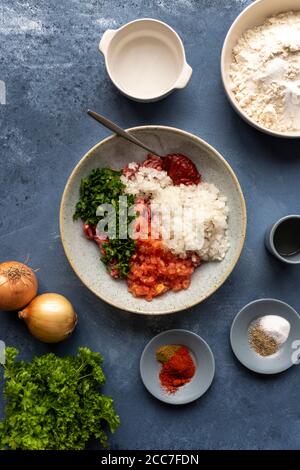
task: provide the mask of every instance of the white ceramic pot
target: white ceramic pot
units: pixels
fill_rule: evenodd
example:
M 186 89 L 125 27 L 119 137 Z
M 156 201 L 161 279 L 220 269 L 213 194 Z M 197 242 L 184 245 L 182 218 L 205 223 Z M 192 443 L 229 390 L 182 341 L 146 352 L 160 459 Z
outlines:
M 115 86 L 127 97 L 137 101 L 148 102 L 160 100 L 176 89 L 184 88 L 189 81 L 192 74 L 192 68 L 187 64 L 183 44 L 177 33 L 168 25 L 158 20 L 145 18 L 133 21 L 116 30 L 109 29 L 103 34 L 99 46 L 99 50 L 104 55 L 107 72 Z
M 300 132 L 277 132 L 262 126 L 257 123 L 246 114 L 237 101 L 230 86 L 230 67 L 232 60 L 232 50 L 238 40 L 245 31 L 259 25 L 263 24 L 267 17 L 292 10 L 300 10 L 300 0 L 257 0 L 241 12 L 232 25 L 228 32 L 224 42 L 221 58 L 221 69 L 222 79 L 225 90 L 230 102 L 233 107 L 243 119 L 256 128 L 266 133 L 274 136 L 290 138 L 300 138 Z

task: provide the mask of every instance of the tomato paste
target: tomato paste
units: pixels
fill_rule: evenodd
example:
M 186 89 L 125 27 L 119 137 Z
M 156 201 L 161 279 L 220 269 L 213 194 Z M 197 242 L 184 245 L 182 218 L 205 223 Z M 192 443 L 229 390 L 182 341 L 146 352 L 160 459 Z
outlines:
M 182 184 L 186 185 L 199 184 L 201 180 L 201 176 L 197 169 L 195 165 L 189 158 L 184 155 L 180 154 L 169 154 L 164 157 L 159 157 L 153 154 L 149 154 L 146 161 L 141 165 L 146 167 L 153 168 L 159 171 L 163 170 L 167 172 L 168 176 L 172 179 L 174 185 L 178 185 Z

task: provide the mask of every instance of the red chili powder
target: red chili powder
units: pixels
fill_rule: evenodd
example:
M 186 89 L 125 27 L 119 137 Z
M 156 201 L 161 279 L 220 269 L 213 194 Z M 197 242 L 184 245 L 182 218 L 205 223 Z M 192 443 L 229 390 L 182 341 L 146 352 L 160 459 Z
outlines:
M 188 349 L 184 345 L 175 352 L 167 362 L 163 364 L 159 376 L 162 387 L 165 388 L 168 393 L 175 393 L 178 389 L 178 388 L 187 383 L 191 380 L 195 373 L 196 368 Z

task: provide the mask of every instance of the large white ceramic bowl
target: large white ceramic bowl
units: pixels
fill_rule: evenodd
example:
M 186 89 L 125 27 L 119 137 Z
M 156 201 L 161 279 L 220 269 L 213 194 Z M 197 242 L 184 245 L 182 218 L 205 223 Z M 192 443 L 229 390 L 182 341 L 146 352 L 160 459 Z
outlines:
M 232 169 L 223 157 L 212 147 L 200 138 L 186 132 L 173 128 L 161 126 L 142 126 L 130 129 L 130 132 L 161 154 L 174 153 L 182 153 L 188 156 L 197 166 L 205 181 L 214 183 L 228 199 L 230 211 L 229 228 L 231 246 L 223 262 L 204 263 L 193 273 L 191 285 L 188 289 L 175 293 L 169 292 L 148 302 L 142 299 L 133 297 L 127 290 L 127 285 L 125 281 L 115 280 L 109 276 L 99 258 L 99 250 L 96 244 L 86 239 L 83 234 L 81 221 L 73 222 L 72 218 L 75 206 L 79 198 L 79 189 L 81 179 L 88 176 L 94 168 L 108 166 L 119 170 L 131 161 L 141 161 L 145 159 L 147 152 L 117 136 L 110 137 L 102 141 L 89 150 L 74 169 L 66 185 L 62 199 L 60 213 L 60 222 L 61 238 L 67 257 L 75 272 L 85 285 L 99 297 L 110 304 L 121 309 L 141 314 L 166 314 L 186 309 L 202 301 L 215 292 L 225 281 L 238 261 L 244 243 L 246 230 L 246 209 L 243 195 L 238 181 Z
M 259 25 L 263 24 L 267 17 L 292 10 L 300 10 L 300 0 L 257 0 L 241 12 L 232 25 L 228 32 L 224 42 L 221 57 L 221 69 L 222 79 L 225 90 L 230 102 L 234 108 L 242 118 L 254 127 L 268 134 L 279 137 L 292 138 L 300 138 L 300 132 L 277 132 L 260 125 L 246 114 L 237 101 L 230 87 L 230 67 L 232 60 L 232 51 L 238 40 L 245 31 Z

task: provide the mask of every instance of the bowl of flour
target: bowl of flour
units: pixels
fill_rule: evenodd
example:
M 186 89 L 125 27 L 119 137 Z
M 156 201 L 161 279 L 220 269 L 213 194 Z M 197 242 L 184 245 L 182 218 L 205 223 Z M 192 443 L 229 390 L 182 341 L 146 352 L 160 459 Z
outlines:
M 243 11 L 232 24 L 224 42 L 221 59 L 221 70 L 224 87 L 230 102 L 239 115 L 257 129 L 274 136 L 290 138 L 300 138 L 300 0 L 257 0 Z

